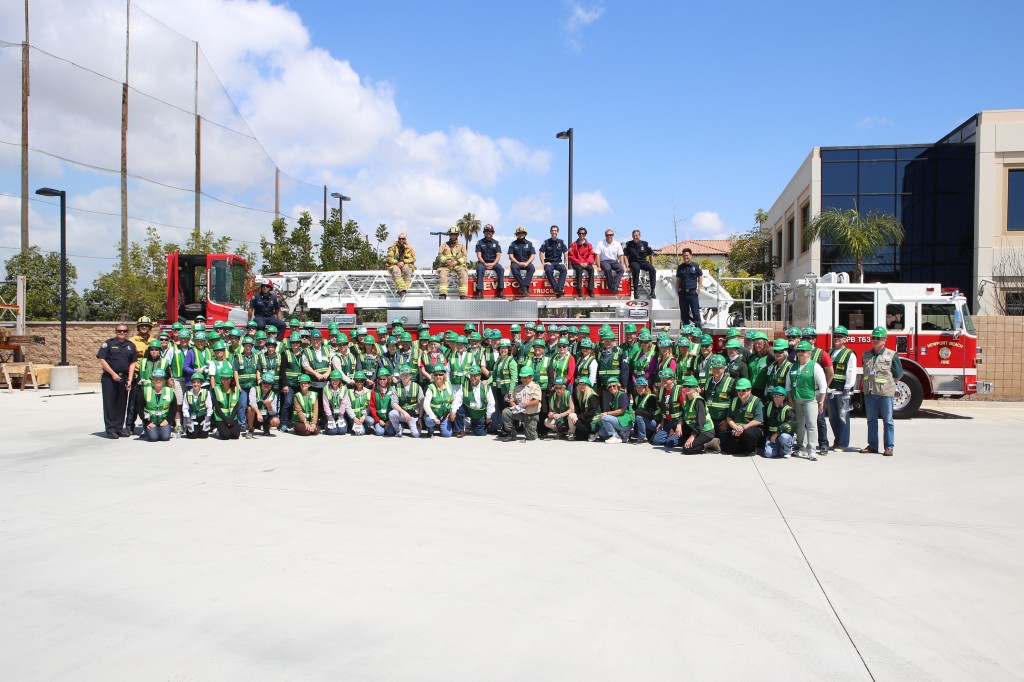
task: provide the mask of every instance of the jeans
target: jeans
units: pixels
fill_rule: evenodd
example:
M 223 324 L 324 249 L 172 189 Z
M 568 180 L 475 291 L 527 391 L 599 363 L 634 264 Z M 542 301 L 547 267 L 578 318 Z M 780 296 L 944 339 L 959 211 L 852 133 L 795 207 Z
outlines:
M 378 436 L 385 436 L 390 437 L 395 435 L 396 431 L 394 427 L 390 422 L 387 422 L 383 425 L 375 422 L 371 419 L 366 422 L 368 428 L 367 433 L 371 432 Z
M 679 295 L 679 304 L 681 325 L 694 325 L 700 327 L 702 324 L 699 301 L 699 296 L 695 290 L 688 290 L 684 289 Z
M 826 398 L 826 409 L 836 445 L 845 448 L 850 446 L 850 422 L 849 418 L 850 400 L 849 396 L 844 398 L 842 392 L 829 392 Z
M 248 400 L 249 394 L 248 389 L 240 389 L 240 392 L 237 409 L 237 421 L 241 424 L 246 423 L 246 410 L 248 406 Z
M 664 426 L 659 426 L 655 432 L 651 442 L 655 446 L 675 447 L 679 444 L 680 436 L 675 435 L 673 424 L 667 431 Z
M 287 392 L 282 391 L 281 395 L 280 407 L 281 425 L 290 425 L 291 423 L 292 411 L 295 389 L 290 386 Z
M 440 418 L 440 421 L 436 421 L 428 415 L 424 415 L 424 421 L 428 437 L 433 437 L 433 430 L 435 426 L 439 426 L 440 434 L 443 437 L 447 438 L 452 436 L 453 428 L 452 422 L 448 420 L 446 416 Z
M 476 268 L 476 287 L 475 292 L 478 294 L 482 292 L 484 286 L 483 281 L 487 268 L 481 263 L 477 263 Z M 497 282 L 496 291 L 502 292 L 504 288 L 504 268 L 502 264 L 498 263 L 491 269 L 496 274 Z
M 618 436 L 624 440 L 628 439 L 628 431 L 629 427 L 622 428 L 617 417 L 609 415 L 606 415 L 602 418 L 600 427 L 598 431 L 598 435 L 607 439 L 613 436 Z M 627 437 L 623 438 L 623 433 L 627 433 Z
M 583 265 L 574 263 L 572 265 L 575 275 L 575 284 L 578 296 L 584 296 L 584 290 L 582 287 L 583 275 L 586 274 L 586 290 L 589 295 L 593 295 L 594 291 L 594 264 Z
M 784 433 L 780 433 L 775 443 L 768 439 L 764 447 L 764 455 L 767 459 L 792 454 L 793 446 L 793 438 L 791 434 Z
M 472 433 L 477 436 L 485 436 L 487 433 L 487 423 L 486 418 L 474 418 L 470 416 L 464 405 L 458 409 L 456 416 L 455 427 L 457 433 L 464 433 L 466 429 L 465 424 L 467 417 L 470 421 L 470 428 Z
M 529 296 L 530 292 L 530 287 L 535 271 L 535 266 L 531 263 L 530 265 L 523 267 L 513 263 L 510 267 L 512 276 L 519 285 L 521 295 L 525 296 Z
M 272 325 L 276 327 L 278 331 L 277 338 L 279 341 L 283 339 L 283 335 L 286 328 L 286 325 L 284 321 L 275 316 L 260 316 L 254 315 L 253 319 L 255 320 L 259 329 L 263 330 L 267 325 Z
M 348 431 L 348 424 L 343 416 L 335 422 L 333 427 L 331 427 L 329 421 L 323 431 L 324 435 L 345 435 Z
M 632 282 L 632 293 L 634 298 L 638 296 L 639 290 L 640 272 L 644 271 L 648 273 L 650 289 L 650 292 L 653 298 L 654 289 L 656 284 L 656 269 L 651 263 L 644 261 L 631 261 L 629 264 L 631 272 Z
M 884 427 L 884 448 L 894 448 L 894 433 L 893 398 L 869 394 L 865 394 L 865 407 L 867 420 L 868 442 L 868 447 L 878 450 L 878 418 L 882 419 Z
M 544 271 L 548 281 L 556 294 L 564 294 L 564 288 L 567 274 L 567 270 L 564 264 L 560 263 L 544 263 Z M 555 276 L 556 272 L 558 276 Z
M 396 409 L 392 409 L 389 414 L 389 419 L 394 432 L 395 437 L 402 437 L 402 426 L 403 422 L 409 426 L 410 434 L 413 438 L 418 438 L 420 434 L 417 422 L 417 415 L 411 413 L 409 418 L 405 419 L 401 413 Z
M 166 441 L 170 441 L 171 429 L 170 424 L 162 426 L 155 426 L 151 428 L 144 427 L 144 433 L 145 437 L 149 442 Z
M 651 418 L 636 414 L 635 428 L 637 436 L 642 439 L 647 440 L 652 437 L 657 427 L 657 422 Z
M 624 274 L 624 269 L 621 263 L 616 260 L 601 260 L 600 267 L 604 275 L 606 286 L 610 295 L 618 295 L 621 285 L 621 280 Z

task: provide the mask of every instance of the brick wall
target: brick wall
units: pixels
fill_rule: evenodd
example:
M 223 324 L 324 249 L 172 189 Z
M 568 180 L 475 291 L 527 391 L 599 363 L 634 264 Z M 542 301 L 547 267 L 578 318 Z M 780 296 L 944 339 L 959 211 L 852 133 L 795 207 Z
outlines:
M 114 336 L 115 322 L 68 322 L 67 327 L 68 331 L 67 348 L 68 362 L 79 367 L 80 381 L 98 381 L 101 372 L 96 355 L 102 343 Z M 26 326 L 26 336 L 42 337 L 43 342 L 23 345 L 22 349 L 29 362 L 57 365 L 60 360 L 60 324 L 56 322 L 29 322 Z M 129 328 L 135 333 L 133 325 L 129 324 Z
M 982 350 L 983 364 L 978 367 L 978 381 L 994 381 L 994 390 L 990 396 L 978 396 L 978 399 L 1011 400 L 1024 400 L 1024 364 L 1022 354 L 1024 347 L 1024 317 L 994 316 L 980 316 L 973 319 L 979 335 L 979 346 Z

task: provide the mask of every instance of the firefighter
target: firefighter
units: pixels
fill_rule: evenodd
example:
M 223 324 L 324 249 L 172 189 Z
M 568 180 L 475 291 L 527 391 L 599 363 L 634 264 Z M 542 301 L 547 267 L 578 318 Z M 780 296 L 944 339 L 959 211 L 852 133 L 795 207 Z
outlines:
M 857 373 L 857 357 L 846 345 L 849 331 L 840 324 L 833 329 L 833 347 L 830 354 L 833 365 L 833 376 L 828 388 L 826 400 L 826 410 L 833 433 L 832 450 L 843 451 L 849 447 L 850 437 L 850 400 Z
M 496 297 L 505 299 L 504 286 L 504 267 L 500 262 L 502 253 L 500 245 L 493 237 L 495 230 L 492 225 L 486 224 L 483 230 L 485 236 L 476 243 L 475 250 L 477 259 L 476 270 L 476 277 L 475 298 L 483 298 L 484 285 L 483 280 L 486 270 L 494 271 L 496 278 Z
M 385 262 L 386 268 L 392 277 L 397 294 L 400 298 L 405 296 L 408 292 L 415 269 L 415 262 L 416 258 L 414 249 L 407 241 L 407 234 L 403 232 L 398 235 L 395 243 L 388 247 Z
M 876 326 L 872 332 L 872 348 L 863 353 L 863 376 L 862 389 L 864 394 L 868 436 L 868 445 L 860 450 L 861 453 L 878 453 L 878 421 L 880 417 L 883 422 L 884 456 L 892 456 L 894 448 L 893 398 L 895 394 L 896 381 L 902 377 L 904 372 L 898 355 L 891 349 L 886 348 L 887 332 L 883 326 Z
M 448 229 L 448 241 L 440 246 L 438 257 L 439 286 L 438 291 L 440 299 L 446 299 L 449 286 L 449 274 L 453 271 L 458 277 L 458 287 L 460 299 L 466 299 L 468 294 L 468 271 L 467 267 L 468 259 L 465 246 L 459 240 L 459 231 L 457 227 L 453 226 Z

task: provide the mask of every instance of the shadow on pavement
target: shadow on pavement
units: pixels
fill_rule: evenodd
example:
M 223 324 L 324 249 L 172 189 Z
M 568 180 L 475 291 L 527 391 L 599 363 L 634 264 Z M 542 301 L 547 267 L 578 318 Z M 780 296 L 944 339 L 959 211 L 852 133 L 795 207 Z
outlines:
M 958 420 L 963 419 L 968 420 L 973 419 L 973 417 L 961 414 L 957 414 L 931 409 L 920 409 L 913 418 L 916 419 L 943 419 Z

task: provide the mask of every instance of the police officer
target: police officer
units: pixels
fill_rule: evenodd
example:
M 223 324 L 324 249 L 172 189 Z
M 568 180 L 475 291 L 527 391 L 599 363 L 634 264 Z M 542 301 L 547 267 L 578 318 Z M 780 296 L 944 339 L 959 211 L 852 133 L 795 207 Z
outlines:
M 263 280 L 260 284 L 259 290 L 250 300 L 248 306 L 250 320 L 254 320 L 261 330 L 268 325 L 273 325 L 282 331 L 286 326 L 284 322 L 280 317 L 281 305 L 276 295 L 272 291 L 270 280 Z
M 128 339 L 128 327 L 124 324 L 117 324 L 115 331 L 116 335 L 103 343 L 96 356 L 103 371 L 101 380 L 106 438 L 130 437 L 131 433 L 124 427 L 128 397 L 137 361 L 137 349 L 134 343 Z
M 684 261 L 676 268 L 676 287 L 678 294 L 681 319 L 681 325 L 691 324 L 698 328 L 702 328 L 702 320 L 700 312 L 699 295 L 701 290 L 703 271 L 692 259 L 693 254 L 691 248 L 685 248 L 682 253 Z
M 500 298 L 506 298 L 503 290 L 504 284 L 504 266 L 500 263 L 501 255 L 501 246 L 493 237 L 495 231 L 491 223 L 484 226 L 484 238 L 479 240 L 475 246 L 477 260 L 476 269 L 476 281 L 475 298 L 483 298 L 483 280 L 486 270 L 494 271 L 497 279 L 496 296 Z

